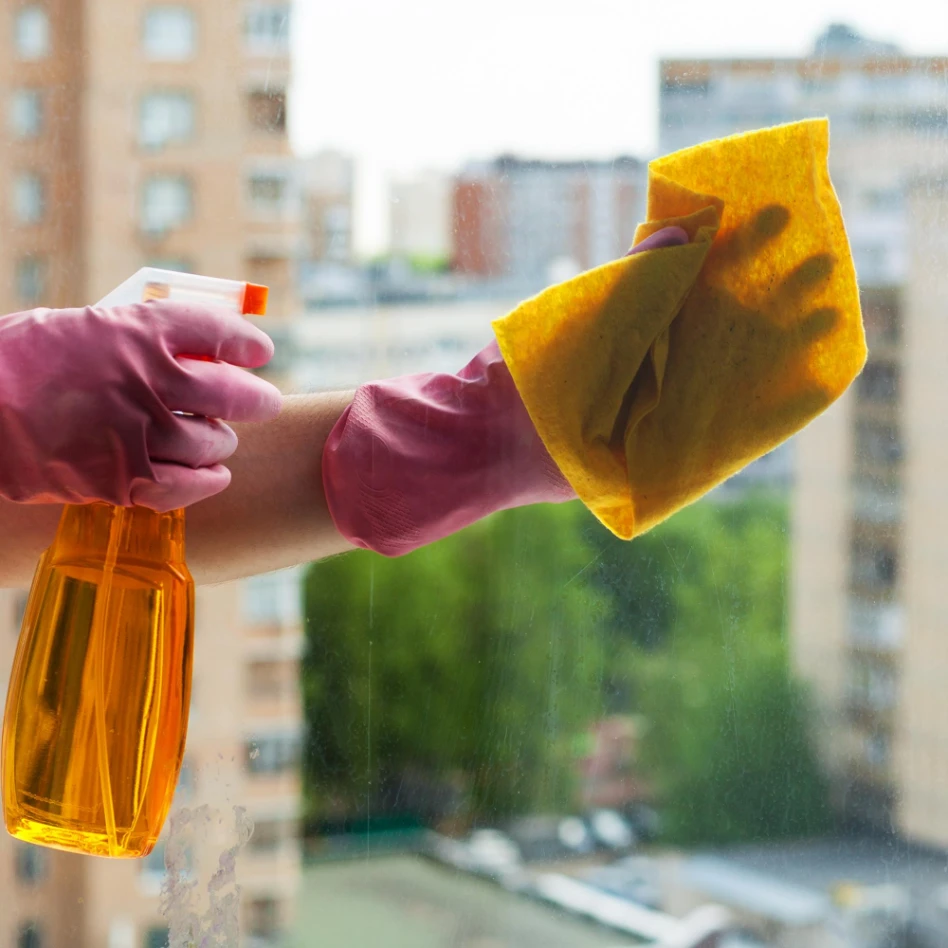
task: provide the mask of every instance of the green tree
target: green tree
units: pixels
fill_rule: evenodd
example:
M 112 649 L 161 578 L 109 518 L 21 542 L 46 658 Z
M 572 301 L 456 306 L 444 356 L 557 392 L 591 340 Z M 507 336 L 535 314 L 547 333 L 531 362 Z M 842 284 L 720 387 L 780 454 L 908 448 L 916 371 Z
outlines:
M 305 593 L 307 636 L 303 681 L 309 736 L 305 763 L 308 785 L 317 807 L 360 812 L 375 796 L 381 784 L 410 769 L 445 778 L 457 773 L 464 776 L 473 817 L 497 817 L 532 808 L 570 805 L 573 794 L 572 740 L 600 713 L 604 655 L 600 634 L 608 604 L 602 592 L 580 580 L 595 556 L 580 535 L 581 510 L 573 505 L 512 511 L 494 517 L 444 541 L 395 561 L 360 552 L 313 565 L 308 574 Z
M 782 499 L 764 495 L 727 502 L 704 501 L 685 510 L 629 546 L 601 536 L 597 582 L 612 593 L 616 606 L 609 622 L 614 654 L 622 655 L 616 676 L 648 725 L 642 741 L 640 767 L 655 788 L 669 838 L 686 843 L 808 835 L 826 827 L 829 816 L 826 785 L 813 746 L 806 693 L 791 675 L 787 652 L 786 594 L 789 554 L 786 504 Z
M 684 844 L 761 840 L 814 835 L 827 829 L 831 822 L 826 781 L 814 752 L 805 690 L 792 678 L 783 649 L 746 641 L 734 655 L 724 655 L 719 648 L 691 646 L 685 656 L 676 647 L 661 655 L 643 655 L 638 669 L 643 714 L 649 723 L 642 744 L 642 764 L 654 784 L 661 803 L 666 838 Z

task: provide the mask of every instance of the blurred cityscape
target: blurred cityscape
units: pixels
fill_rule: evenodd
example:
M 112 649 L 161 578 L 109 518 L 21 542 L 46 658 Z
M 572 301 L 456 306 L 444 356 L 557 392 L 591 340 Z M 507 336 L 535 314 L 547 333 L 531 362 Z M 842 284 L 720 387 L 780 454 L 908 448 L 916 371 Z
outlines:
M 655 944 L 667 948 L 924 948 L 948 944 L 948 717 L 941 702 L 948 670 L 947 609 L 938 568 L 948 553 L 940 463 L 948 445 L 948 420 L 938 407 L 948 381 L 942 362 L 948 283 L 943 227 L 948 208 L 948 58 L 919 58 L 832 24 L 803 59 L 668 59 L 660 64 L 660 154 L 730 133 L 822 114 L 831 117 L 831 173 L 843 207 L 861 286 L 871 360 L 852 391 L 801 435 L 711 495 L 720 523 L 761 492 L 789 509 L 788 571 L 774 580 L 785 593 L 788 662 L 807 693 L 815 760 L 826 781 L 828 821 L 817 834 L 745 834 L 740 844 L 707 833 L 701 846 L 665 834 L 664 796 L 639 756 L 650 719 L 619 688 L 585 723 L 571 766 L 577 792 L 562 813 L 464 814 L 464 779 L 431 787 L 418 776 L 415 812 L 378 800 L 378 819 L 335 802 L 319 810 L 306 748 L 313 745 L 299 678 L 308 653 L 303 570 L 292 570 L 198 591 L 195 675 L 187 756 L 178 793 L 179 806 L 208 805 L 226 821 L 234 805 L 245 806 L 256 830 L 239 858 L 243 944 L 250 948 L 354 944 L 488 946 Z M 644 215 L 648 155 L 561 162 L 505 154 L 446 173 L 426 171 L 391 181 L 389 249 L 375 260 L 360 259 L 353 244 L 356 160 L 337 150 L 296 156 L 287 137 L 291 10 L 280 0 L 153 2 L 149 0 L 16 0 L 0 16 L 0 91 L 5 117 L 0 175 L 0 312 L 93 302 L 145 264 L 249 280 L 272 288 L 266 326 L 278 344 L 269 375 L 289 393 L 351 388 L 372 378 L 421 371 L 456 370 L 489 341 L 491 321 L 543 287 L 623 255 Z M 140 865 L 81 858 L 30 848 L 0 835 L 0 945 L 18 948 L 163 948 L 169 925 L 159 911 L 164 847 Z M 0 593 L 0 694 L 3 698 L 26 595 L 4 589 Z M 193 859 L 211 873 L 226 842 L 209 832 Z M 398 792 L 411 799 L 411 781 L 403 771 Z

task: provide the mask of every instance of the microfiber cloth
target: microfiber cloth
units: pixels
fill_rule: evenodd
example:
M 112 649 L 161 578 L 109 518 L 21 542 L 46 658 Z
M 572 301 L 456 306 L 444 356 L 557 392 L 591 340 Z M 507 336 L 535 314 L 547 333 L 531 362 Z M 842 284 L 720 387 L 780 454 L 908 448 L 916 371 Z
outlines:
M 638 227 L 637 242 L 665 226 L 677 225 L 689 232 L 689 244 L 649 251 L 605 265 L 539 294 L 493 325 L 498 344 L 526 408 L 552 458 L 588 508 L 618 536 L 629 539 L 651 528 L 793 435 L 836 400 L 859 374 L 867 355 L 854 267 L 838 201 L 828 174 L 828 121 L 809 120 L 709 142 L 653 161 L 649 164 L 647 222 Z

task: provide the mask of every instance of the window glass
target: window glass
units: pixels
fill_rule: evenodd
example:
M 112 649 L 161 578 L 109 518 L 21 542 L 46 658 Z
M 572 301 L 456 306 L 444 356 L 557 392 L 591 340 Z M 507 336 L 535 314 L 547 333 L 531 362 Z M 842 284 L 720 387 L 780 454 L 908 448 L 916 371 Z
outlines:
M 169 929 L 165 926 L 151 926 L 146 931 L 142 943 L 142 948 L 168 948 L 169 944 Z
M 273 898 L 257 898 L 250 902 L 248 914 L 248 931 L 252 936 L 267 937 L 274 935 L 278 930 L 278 902 Z
M 161 61 L 185 61 L 194 57 L 196 46 L 196 26 L 193 9 L 185 6 L 165 5 L 149 7 L 145 12 L 143 40 L 144 52 L 149 59 Z
M 20 925 L 17 936 L 16 948 L 44 948 L 44 941 L 42 937 L 40 926 L 38 922 L 28 922 Z
M 247 180 L 247 193 L 250 207 L 253 213 L 267 217 L 298 215 L 296 190 L 291 174 L 283 169 L 261 168 L 250 173 Z
M 295 771 L 298 766 L 300 758 L 300 735 L 295 733 L 257 735 L 246 742 L 245 750 L 249 773 L 257 775 L 277 774 Z
M 18 89 L 13 94 L 10 100 L 9 122 L 11 131 L 14 137 L 20 139 L 27 139 L 36 138 L 41 134 L 43 125 L 43 100 L 42 93 L 35 89 Z
M 162 232 L 179 227 L 189 222 L 193 213 L 193 196 L 191 181 L 184 176 L 174 175 L 155 175 L 146 180 L 142 188 L 141 225 L 146 232 Z
M 14 281 L 17 304 L 24 306 L 31 306 L 42 302 L 46 290 L 47 268 L 47 263 L 45 259 L 32 256 L 16 260 Z
M 298 624 L 301 620 L 300 570 L 291 569 L 250 578 L 241 585 L 242 610 L 244 618 L 249 624 L 291 626 Z
M 319 948 L 336 945 L 441 948 L 929 948 L 948 945 L 948 582 L 948 371 L 948 4 L 805 0 L 790 3 L 439 3 L 432 0 L 16 0 L 2 5 L 0 229 L 0 700 L 15 753 L 0 754 L 5 831 L 0 831 L 0 948 Z M 561 483 L 497 349 L 495 322 L 531 299 L 546 320 L 575 319 L 574 360 L 540 381 L 610 407 L 607 424 L 579 421 L 619 480 L 656 459 L 622 447 L 626 424 L 661 433 L 676 476 L 703 473 L 689 436 L 735 424 L 703 391 L 681 407 L 688 436 L 679 443 L 665 415 L 691 371 L 732 371 L 774 329 L 766 380 L 743 407 L 785 425 L 767 399 L 786 389 L 785 341 L 815 340 L 839 323 L 838 302 L 822 298 L 826 271 L 849 266 L 844 254 L 724 295 L 711 270 L 746 266 L 799 212 L 780 192 L 814 153 L 803 149 L 764 169 L 778 196 L 748 232 L 730 228 L 747 181 L 728 164 L 699 171 L 736 188 L 706 259 L 692 246 L 622 261 L 648 217 L 655 158 L 725 136 L 822 115 L 830 117 L 828 162 L 856 272 L 869 360 L 845 394 L 803 430 L 629 543 L 616 538 L 579 500 L 510 507 L 481 518 L 484 497 L 530 499 Z M 600 289 L 618 278 L 614 321 L 625 329 L 600 378 L 588 378 L 590 298 L 547 308 L 549 286 L 592 272 Z M 673 261 L 691 260 L 714 303 L 689 321 L 691 294 L 649 323 Z M 226 280 L 231 319 L 205 312 L 206 295 L 178 307 L 185 273 Z M 145 267 L 170 272 L 133 283 L 134 309 L 86 310 Z M 702 333 L 721 329 L 721 302 L 734 311 L 733 342 L 714 357 Z M 447 536 L 404 555 L 433 511 Z M 235 312 L 259 308 L 274 357 Z M 826 394 L 798 370 L 802 407 L 822 405 Z M 55 849 L 81 825 L 93 857 Z M 669 484 L 659 476 L 636 502 L 632 524 Z M 372 413 L 393 411 L 403 424 L 370 438 Z M 324 476 L 350 448 L 355 454 L 327 499 Z M 174 495 L 186 511 L 160 514 L 139 502 Z M 383 555 L 360 549 L 380 525 L 391 529 Z M 279 416 L 253 420 L 273 398 L 263 379 L 285 395 Z M 132 506 L 81 503 L 95 487 Z M 77 517 L 110 525 L 62 537 Z M 794 230 L 815 255 L 819 228 Z M 138 858 L 109 859 L 108 848 L 137 848 Z M 523 343 L 545 354 L 544 326 Z M 475 403 L 489 414 L 461 425 Z
M 194 102 L 190 92 L 156 92 L 147 94 L 141 99 L 139 119 L 139 142 L 144 148 L 157 149 L 173 143 L 187 142 L 193 138 L 195 127 Z
M 18 881 L 27 885 L 41 882 L 47 874 L 48 854 L 38 847 L 26 845 L 19 845 L 15 848 L 16 860 L 16 873 Z
M 45 8 L 39 5 L 28 5 L 18 10 L 15 14 L 14 36 L 15 46 L 18 58 L 24 60 L 37 60 L 45 58 L 50 53 L 50 26 L 48 13 Z
M 36 224 L 42 220 L 45 208 L 45 192 L 43 180 L 39 174 L 32 172 L 18 172 L 13 179 L 13 201 L 15 218 L 22 224 Z
M 268 56 L 274 54 L 285 54 L 289 51 L 290 7 L 287 3 L 251 2 L 246 5 L 245 26 L 245 38 L 247 52 L 255 56 Z

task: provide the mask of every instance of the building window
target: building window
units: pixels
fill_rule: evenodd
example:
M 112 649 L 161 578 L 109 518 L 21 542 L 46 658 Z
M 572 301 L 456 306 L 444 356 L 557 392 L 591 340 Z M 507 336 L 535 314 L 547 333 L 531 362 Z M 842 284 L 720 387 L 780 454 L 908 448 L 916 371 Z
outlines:
M 41 302 L 45 293 L 47 269 L 45 260 L 34 257 L 21 258 L 16 264 L 15 277 L 16 296 L 19 304 L 26 306 L 35 306 Z M 25 598 L 23 604 L 25 609 Z
M 21 925 L 18 932 L 16 944 L 18 948 L 43 948 L 43 940 L 41 934 L 41 930 L 37 922 L 30 922 Z
M 852 558 L 852 577 L 854 585 L 871 590 L 890 590 L 895 586 L 898 575 L 898 560 L 894 551 L 887 548 L 856 543 Z
M 247 766 L 248 771 L 253 774 L 278 774 L 296 770 L 300 760 L 300 740 L 297 734 L 263 736 L 248 740 L 245 746 Z
M 190 259 L 185 257 L 149 257 L 143 265 L 153 268 L 164 270 L 186 273 L 193 273 L 198 272 Z
M 23 884 L 36 884 L 45 878 L 47 871 L 47 852 L 40 847 L 29 845 L 16 845 L 16 877 Z
M 193 13 L 188 7 L 169 5 L 153 7 L 146 12 L 144 23 L 143 45 L 147 57 L 152 60 L 167 61 L 186 61 L 194 56 L 196 45 L 196 25 Z
M 301 593 L 301 575 L 298 569 L 292 568 L 249 578 L 242 583 L 242 611 L 244 619 L 249 624 L 266 625 L 293 626 L 300 623 L 302 616 Z
M 286 133 L 286 92 L 282 90 L 258 90 L 250 93 L 248 97 L 248 108 L 250 124 L 254 130 L 272 133 Z
M 247 53 L 255 56 L 286 55 L 289 51 L 290 7 L 285 3 L 254 2 L 247 5 L 245 21 L 245 37 Z
M 34 172 L 21 172 L 15 176 L 13 184 L 14 215 L 21 224 L 35 224 L 41 221 L 44 213 L 44 187 L 42 178 Z
M 162 92 L 147 94 L 141 99 L 139 117 L 139 143 L 143 148 L 156 149 L 175 143 L 187 142 L 193 138 L 195 122 L 193 97 L 187 92 Z
M 249 664 L 247 668 L 247 689 L 250 697 L 261 699 L 274 699 L 295 692 L 297 671 L 295 665 L 289 662 L 271 661 L 256 661 Z
M 892 403 L 898 399 L 900 386 L 899 369 L 895 364 L 883 362 L 869 362 L 861 373 L 857 382 L 857 392 L 860 398 L 867 401 L 885 403 Z
M 142 944 L 144 948 L 168 948 L 170 937 L 170 933 L 168 927 L 156 926 L 147 928 Z
M 903 459 L 903 450 L 898 427 L 894 425 L 881 424 L 871 421 L 858 422 L 855 428 L 855 450 L 858 457 L 874 465 L 885 466 L 895 464 Z
M 50 27 L 48 14 L 40 5 L 29 5 L 19 10 L 16 14 L 14 32 L 16 52 L 20 60 L 39 60 L 44 58 L 50 53 Z
M 29 89 L 14 90 L 10 102 L 9 123 L 11 132 L 14 137 L 21 140 L 36 138 L 41 134 L 43 122 L 42 95 L 39 90 Z
M 187 223 L 193 215 L 193 201 L 192 186 L 189 178 L 179 175 L 156 175 L 145 181 L 142 194 L 141 223 L 144 230 L 149 233 L 160 234 Z
M 141 872 L 145 875 L 151 876 L 164 877 L 166 871 L 165 860 L 166 846 L 164 842 L 160 840 L 152 850 L 140 863 Z
M 287 202 L 289 191 L 287 176 L 279 172 L 258 172 L 251 175 L 248 182 L 248 192 L 251 204 L 255 211 L 266 213 L 278 213 L 283 210 Z
M 278 902 L 273 898 L 261 898 L 250 901 L 248 908 L 248 930 L 252 936 L 264 938 L 271 937 L 279 932 L 279 919 Z
M 271 852 L 278 849 L 284 835 L 282 831 L 284 824 L 281 820 L 265 820 L 261 821 L 255 821 L 253 831 L 248 844 L 249 848 L 257 852 Z
M 186 757 L 182 763 L 176 788 L 175 795 L 176 802 L 181 803 L 186 803 L 192 801 L 196 787 L 196 777 L 194 768 L 190 759 Z

